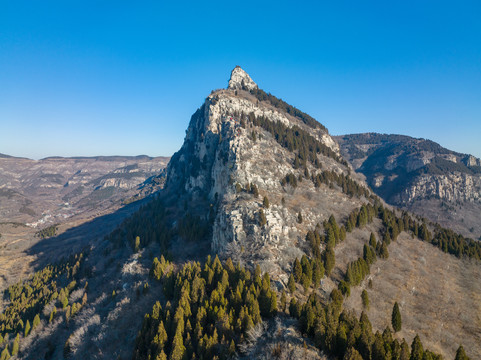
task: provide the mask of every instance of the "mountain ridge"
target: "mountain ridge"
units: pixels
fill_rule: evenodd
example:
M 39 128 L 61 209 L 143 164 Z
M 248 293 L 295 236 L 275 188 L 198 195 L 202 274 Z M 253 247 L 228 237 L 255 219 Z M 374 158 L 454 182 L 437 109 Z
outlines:
M 367 133 L 346 135 L 335 137 L 341 147 L 341 152 L 351 163 L 356 171 L 363 174 L 372 188 L 389 203 L 408 209 L 428 218 L 432 221 L 439 222 L 448 227 L 453 228 L 465 235 L 477 238 L 481 237 L 481 231 L 477 215 L 481 209 L 481 173 L 480 160 L 469 154 L 464 154 L 449 150 L 430 140 L 413 138 L 408 136 Z

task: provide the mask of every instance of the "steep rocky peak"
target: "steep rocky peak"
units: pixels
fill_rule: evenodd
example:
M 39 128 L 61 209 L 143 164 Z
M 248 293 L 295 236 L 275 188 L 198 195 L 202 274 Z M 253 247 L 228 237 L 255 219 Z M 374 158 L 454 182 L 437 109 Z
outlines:
M 237 66 L 232 70 L 230 79 L 228 85 L 228 89 L 232 89 L 249 90 L 257 88 L 257 85 L 251 78 L 240 66 Z

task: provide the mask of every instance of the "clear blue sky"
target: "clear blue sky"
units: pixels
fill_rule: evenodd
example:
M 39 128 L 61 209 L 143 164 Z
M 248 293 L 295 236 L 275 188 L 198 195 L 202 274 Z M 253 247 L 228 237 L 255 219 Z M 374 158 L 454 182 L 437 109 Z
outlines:
M 432 139 L 453 150 L 481 156 L 481 3 L 477 1 L 466 2 L 428 1 L 354 1 L 304 2 L 197 1 L 187 2 L 165 1 L 12 1 L 0 0 L 0 153 L 37 158 L 55 155 L 171 155 L 180 147 L 191 115 L 202 103 L 212 89 L 226 87 L 231 69 L 240 64 L 261 87 L 314 116 L 334 134 L 365 132 L 397 133 Z

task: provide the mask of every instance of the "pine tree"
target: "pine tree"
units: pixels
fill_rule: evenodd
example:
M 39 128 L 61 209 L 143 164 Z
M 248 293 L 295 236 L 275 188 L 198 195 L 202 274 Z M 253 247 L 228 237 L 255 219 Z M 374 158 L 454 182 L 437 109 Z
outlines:
M 64 293 L 60 300 L 62 304 L 62 309 L 65 309 L 68 305 L 68 298 Z
M 5 347 L 0 356 L 0 360 L 6 360 L 10 359 L 11 356 L 8 350 L 8 347 Z
M 68 306 L 65 313 L 65 318 L 67 323 L 69 322 L 71 315 L 71 306 Z
M 286 294 L 285 290 L 283 290 L 281 294 L 280 303 L 280 310 L 283 312 L 287 311 L 286 310 L 287 301 Z
M 424 351 L 423 350 L 423 346 L 420 339 L 418 335 L 417 334 L 413 340 L 411 347 L 411 353 L 410 360 L 423 360 Z
M 289 277 L 288 284 L 288 288 L 291 294 L 295 292 L 296 286 L 293 274 L 291 273 Z
M 364 227 L 367 223 L 368 217 L 366 207 L 363 205 L 360 210 L 358 215 L 357 222 L 357 227 L 361 227 L 360 228 Z
M 167 343 L 168 337 L 167 333 L 164 327 L 164 325 L 162 319 L 159 323 L 156 336 L 154 338 L 153 343 L 157 346 L 159 350 L 164 348 L 165 344 Z
M 328 221 L 329 225 L 330 223 L 330 228 L 333 230 L 335 238 L 336 243 L 340 240 L 339 228 L 336 221 L 334 216 L 332 215 L 331 215 Z
M 176 331 L 173 341 L 172 346 L 172 350 L 170 355 L 170 359 L 175 360 L 182 360 L 186 349 L 185 348 L 183 344 L 183 339 L 180 325 Z
M 366 262 L 370 265 L 373 264 L 376 259 L 375 253 L 372 249 L 371 247 L 366 244 L 364 244 L 363 249 L 363 257 Z
M 400 353 L 399 360 L 409 360 L 410 358 L 410 353 L 409 346 L 405 339 L 404 338 L 401 344 L 401 349 Z
M 265 215 L 263 209 L 260 209 L 259 212 L 259 224 L 262 228 L 265 224 L 266 225 L 267 220 Z
M 161 264 L 157 257 L 155 257 L 153 261 L 152 267 L 150 272 L 150 276 L 157 280 L 160 280 L 163 274 L 163 269 Z
M 324 268 L 321 262 L 316 260 L 315 260 L 313 265 L 312 278 L 313 286 L 314 288 L 318 288 L 320 284 L 320 281 L 324 275 Z
M 343 280 L 339 283 L 338 288 L 345 297 L 349 297 L 350 295 L 350 284 Z
M 256 264 L 254 276 L 256 280 L 257 278 L 261 279 L 260 278 L 262 274 L 261 269 L 259 265 L 260 264 Z
M 29 320 L 28 319 L 25 326 L 24 337 L 27 337 L 29 335 L 31 328 Z
M 292 297 L 290 302 L 289 309 L 289 313 L 292 317 L 297 318 L 299 318 L 300 309 L 299 305 L 296 300 L 295 297 Z
M 17 336 L 15 338 L 12 349 L 12 354 L 10 355 L 14 356 L 18 354 L 19 350 L 19 344 L 20 334 L 17 334 Z
M 300 261 L 296 257 L 294 264 L 293 270 L 294 274 L 294 279 L 297 281 L 295 282 L 300 282 L 302 278 L 302 272 L 303 274 L 302 267 Z
M 56 308 L 54 308 L 51 312 L 49 318 L 49 322 L 50 324 L 53 320 L 56 313 Z
M 305 255 L 303 255 L 301 259 L 302 272 L 308 277 L 309 281 L 313 280 L 312 279 L 312 267 L 308 257 Z
M 275 291 L 271 291 L 270 301 L 269 316 L 275 316 L 277 313 L 277 295 Z
M 263 201 L 263 207 L 267 209 L 270 206 L 269 201 L 267 196 L 264 196 Z
M 387 259 L 389 256 L 388 247 L 387 249 L 387 244 L 384 242 L 383 241 L 381 246 L 380 253 L 380 257 L 383 259 Z
M 363 307 L 366 309 L 369 309 L 369 299 L 367 291 L 364 289 L 362 292 L 361 296 L 362 300 Z
M 362 356 L 359 353 L 355 348 L 351 347 L 350 347 L 343 357 L 343 360 L 363 360 Z
M 401 330 L 402 326 L 402 322 L 401 315 L 398 303 L 396 302 L 394 303 L 392 314 L 392 326 L 394 331 L 397 332 Z
M 229 351 L 228 351 L 230 356 L 232 357 L 234 356 L 236 352 L 236 348 L 235 345 L 234 340 L 231 340 L 229 347 Z
M 325 270 L 326 274 L 329 276 L 335 265 L 335 255 L 334 250 L 330 247 L 328 247 L 325 252 L 324 254 Z
M 136 236 L 134 246 L 134 251 L 137 252 L 140 250 L 140 237 L 138 236 Z
M 167 356 L 164 351 L 165 350 L 161 350 L 161 351 L 157 356 L 155 359 L 156 360 L 167 360 Z
M 460 345 L 457 350 L 455 358 L 455 360 L 470 360 L 470 359 L 466 354 L 464 349 L 462 345 Z
M 32 325 L 32 330 L 34 330 L 40 323 L 40 319 L 38 314 L 36 314 L 36 316 L 34 318 Z
M 327 238 L 326 243 L 328 248 L 329 247 L 334 248 L 336 244 L 336 240 L 334 230 L 330 227 L 329 226 L 327 233 Z
M 251 192 L 254 196 L 256 199 L 259 195 L 259 194 L 257 186 L 255 184 L 251 184 Z
M 374 233 L 371 232 L 369 243 L 369 244 L 372 248 L 376 249 L 377 245 L 377 241 L 375 236 Z
M 306 295 L 308 291 L 311 283 L 311 279 L 309 279 L 309 278 L 306 274 L 302 274 L 301 283 L 304 289 L 304 293 L 306 293 Z

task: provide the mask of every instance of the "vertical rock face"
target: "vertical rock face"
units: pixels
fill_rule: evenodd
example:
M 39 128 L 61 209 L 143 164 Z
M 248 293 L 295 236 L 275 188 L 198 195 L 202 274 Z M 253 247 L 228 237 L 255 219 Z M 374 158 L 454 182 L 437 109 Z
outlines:
M 471 155 L 467 155 L 462 161 L 469 167 L 476 166 L 481 166 L 481 161 L 480 159 L 475 157 Z
M 214 251 L 233 257 L 237 261 L 255 261 L 273 274 L 282 268 L 288 267 L 293 258 L 301 255 L 306 231 L 325 219 L 337 209 L 350 210 L 361 205 L 357 200 L 347 201 L 347 196 L 333 189 L 316 190 L 311 180 L 306 178 L 296 189 L 289 186 L 281 186 L 281 180 L 289 173 L 294 173 L 296 177 L 304 175 L 304 169 L 293 169 L 295 153 L 287 148 L 267 130 L 253 124 L 252 119 L 258 117 L 272 124 L 280 124 L 289 128 L 295 127 L 308 131 L 310 135 L 332 151 L 332 156 L 317 155 L 322 168 L 340 173 L 348 172 L 348 168 L 332 158 L 339 156 L 337 143 L 321 128 L 310 128 L 298 118 L 278 109 L 267 101 L 259 101 L 249 90 L 257 87 L 248 74 L 237 66 L 232 72 L 228 89 L 213 92 L 191 118 L 183 146 L 172 158 L 167 170 L 166 191 L 174 190 L 189 199 L 189 211 L 194 211 L 196 202 L 202 201 L 207 202 L 216 210 L 211 223 L 211 246 Z M 310 173 L 315 173 L 317 169 L 309 161 L 306 167 Z M 249 190 L 252 185 L 258 188 L 259 196 L 255 197 Z M 265 195 L 272 206 L 264 209 L 262 204 Z M 265 213 L 266 223 L 262 225 L 259 220 L 261 210 Z M 301 224 L 296 221 L 300 211 L 305 221 Z M 207 219 L 209 214 L 198 213 Z

